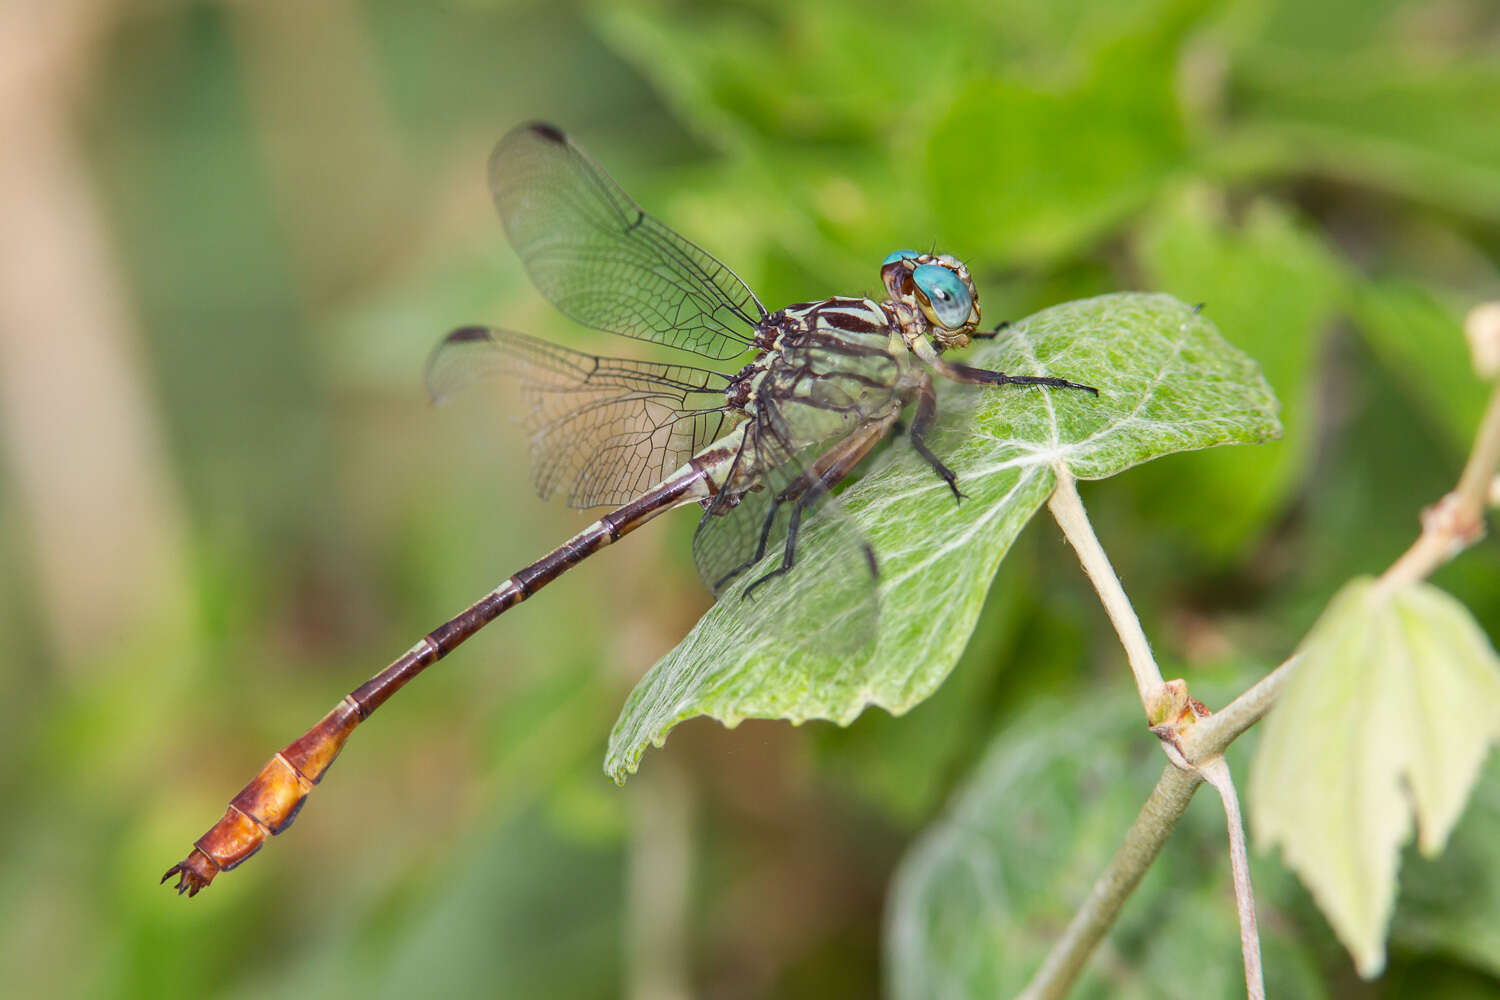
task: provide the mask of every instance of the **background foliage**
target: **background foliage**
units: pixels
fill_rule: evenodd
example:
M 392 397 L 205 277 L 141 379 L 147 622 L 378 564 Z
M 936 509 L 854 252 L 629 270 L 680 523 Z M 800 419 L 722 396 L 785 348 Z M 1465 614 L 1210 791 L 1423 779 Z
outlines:
M 418 377 L 428 347 L 459 323 L 498 322 L 596 348 L 619 346 L 570 327 L 530 291 L 495 222 L 482 176 L 487 147 L 518 119 L 547 118 L 567 126 L 647 207 L 736 267 L 770 304 L 872 290 L 890 249 L 935 244 L 970 263 L 990 322 L 1129 287 L 1201 302 L 1226 338 L 1258 361 L 1283 405 L 1281 443 L 1166 458 L 1084 490 L 1099 534 L 1138 605 L 1166 674 L 1229 694 L 1286 656 L 1346 578 L 1385 567 L 1416 533 L 1416 513 L 1451 484 L 1482 405 L 1457 326 L 1465 308 L 1500 291 L 1500 16 L 1486 0 L 999 2 L 579 6 L 571 3 L 137 2 L 11 5 L 0 14 L 3 229 L 0 257 L 0 722 L 0 968 L 20 995 L 616 995 L 675 968 L 701 996 L 869 995 L 907 966 L 881 921 L 893 872 L 911 844 L 920 859 L 980 798 L 943 806 L 968 773 L 1036 745 L 1021 793 L 1068 843 L 1037 846 L 1027 829 L 984 827 L 999 860 L 1022 876 L 1005 911 L 975 911 L 979 927 L 1055 931 L 1150 787 L 1143 732 L 1105 724 L 1101 701 L 1130 687 L 1120 653 L 1088 586 L 1049 521 L 1024 531 L 1003 565 L 962 662 L 934 697 L 901 719 L 870 712 L 850 726 L 688 723 L 623 792 L 599 774 L 607 732 L 628 688 L 708 607 L 689 560 L 690 516 L 639 533 L 478 639 L 363 731 L 292 833 L 189 905 L 153 884 L 268 755 L 416 637 L 580 524 L 530 496 L 508 401 L 479 395 L 430 411 Z M 1367 987 L 1275 854 L 1253 857 L 1277 995 L 1475 996 L 1500 992 L 1493 927 L 1500 926 L 1500 777 L 1493 760 L 1444 857 L 1404 864 L 1388 972 Z M 1234 995 L 1234 922 L 1221 843 L 1203 816 L 1175 839 L 1097 964 L 1106 985 L 1207 965 L 1206 991 Z M 1500 632 L 1500 557 L 1486 542 L 1434 578 Z M 687 877 L 685 950 L 641 934 L 676 878 Z

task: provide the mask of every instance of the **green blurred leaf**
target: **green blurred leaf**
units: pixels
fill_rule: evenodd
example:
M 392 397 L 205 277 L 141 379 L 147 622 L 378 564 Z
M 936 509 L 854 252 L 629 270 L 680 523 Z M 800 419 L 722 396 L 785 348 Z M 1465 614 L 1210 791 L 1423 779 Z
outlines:
M 1015 996 L 1029 980 L 1115 850 L 1162 770 L 1163 760 L 1143 734 L 1139 703 L 1121 697 L 1042 705 L 995 740 L 944 816 L 909 850 L 895 876 L 885 934 L 887 989 L 897 999 Z M 1106 944 L 1069 997 L 1177 998 L 1244 997 L 1244 992 L 1221 808 L 1208 795 L 1188 812 L 1111 930 Z M 1321 997 L 1317 966 L 1297 928 L 1272 902 L 1283 883 L 1273 871 L 1257 870 L 1262 940 L 1270 996 Z
M 1302 0 L 1257 0 L 1235 6 L 1230 15 L 1256 43 L 1279 51 L 1303 52 L 1320 56 L 1368 49 L 1382 43 L 1382 35 L 1390 32 L 1393 15 L 1410 15 L 1412 8 L 1423 6 L 1424 0 L 1323 0 L 1318 3 L 1307 3 Z
M 1466 800 L 1490 743 L 1500 736 L 1500 660 L 1466 608 L 1438 589 L 1419 583 L 1384 594 L 1369 578 L 1351 582 L 1336 596 L 1301 648 L 1301 659 L 1282 699 L 1268 718 L 1251 780 L 1252 827 L 1264 846 L 1279 844 L 1288 863 L 1299 872 L 1366 978 L 1376 975 L 1385 965 L 1384 939 L 1394 903 L 1398 848 L 1410 835 L 1415 818 L 1421 851 L 1430 855 L 1440 851 Z
M 1149 203 L 1168 176 L 1186 163 L 1189 153 L 1175 91 L 1174 52 L 1197 4 L 1170 4 L 1171 17 L 1142 25 L 1091 57 L 1085 71 L 1067 82 L 1052 82 L 1032 74 L 977 79 L 955 93 L 951 109 L 935 123 L 927 147 L 929 192 L 941 231 L 971 254 L 1045 261 L 1068 254 Z
M 1378 187 L 1494 222 L 1500 218 L 1500 65 L 1491 57 L 1433 59 L 1421 54 L 1367 49 L 1345 56 L 1325 52 L 1306 54 L 1269 46 L 1242 52 L 1232 60 L 1228 85 L 1235 134 L 1227 149 L 1243 144 L 1276 147 L 1284 166 Z
M 1467 448 L 1479 423 L 1488 394 L 1488 385 L 1476 376 L 1462 328 L 1462 313 L 1445 305 L 1432 291 L 1409 281 L 1390 279 L 1360 284 L 1354 300 L 1355 317 L 1368 343 L 1398 380 L 1410 386 L 1422 405 L 1438 420 L 1457 445 Z
M 1070 251 L 1148 202 L 1159 183 L 1187 155 L 1176 99 L 1175 51 L 1205 5 L 1201 0 L 1147 0 L 1101 7 L 1038 8 L 1026 4 L 914 7 L 901 21 L 902 48 L 921 55 L 921 83 L 872 55 L 890 46 L 890 23 L 869 16 L 868 6 L 846 0 L 825 4 L 754 3 L 733 9 L 622 8 L 600 12 L 598 22 L 609 41 L 648 76 L 691 129 L 740 160 L 756 160 L 760 170 L 751 188 L 735 187 L 735 200 L 768 207 L 775 219 L 764 227 L 813 267 L 825 256 L 892 248 L 932 238 L 970 255 L 1051 258 Z M 796 87 L 766 86 L 768 80 L 796 80 Z M 812 227 L 829 239 L 808 239 Z
M 1316 235 L 1306 230 L 1283 204 L 1267 200 L 1252 202 L 1239 225 L 1229 223 L 1223 198 L 1208 188 L 1193 187 L 1172 198 L 1147 224 L 1139 242 L 1139 258 L 1152 286 L 1190 301 L 1206 302 L 1206 312 L 1230 332 L 1235 344 L 1257 359 L 1283 405 L 1288 437 L 1281 447 L 1247 452 L 1201 454 L 1144 472 L 1133 485 L 1145 495 L 1144 508 L 1172 522 L 1171 531 L 1190 531 L 1199 543 L 1215 553 L 1232 554 L 1280 508 L 1310 460 L 1316 423 L 1305 415 L 1323 331 L 1347 296 L 1347 278 L 1342 264 Z M 1183 494 L 1195 497 L 1193 505 L 1174 501 Z
M 973 255 L 1006 259 L 1045 260 L 1065 255 L 1146 204 L 1178 157 L 1175 127 L 1168 108 L 1102 81 L 1061 93 L 1040 88 L 1030 81 L 994 80 L 973 83 L 958 94 L 952 109 L 938 124 L 928 145 L 929 193 L 940 230 Z
M 795 298 L 818 294 L 808 274 L 868 283 L 875 262 L 888 251 L 933 234 L 929 213 L 919 197 L 888 198 L 884 193 L 917 191 L 921 185 L 918 158 L 897 149 L 914 141 L 909 117 L 930 114 L 906 79 L 865 54 L 886 45 L 889 30 L 859 5 L 798 5 L 761 17 L 752 9 L 655 10 L 633 6 L 602 10 L 596 15 L 602 34 L 652 81 L 693 132 L 728 154 L 708 183 L 729 219 L 715 220 L 713 229 L 683 228 L 717 249 L 723 244 L 706 236 L 722 228 L 750 231 L 763 254 L 776 250 L 796 256 L 796 287 L 775 282 L 757 288 L 768 301 L 781 288 Z M 925 78 L 945 93 L 944 73 L 956 73 L 948 52 L 961 42 L 952 32 L 931 29 L 923 42 Z M 797 79 L 797 88 L 766 87 L 767 79 Z M 681 215 L 667 215 L 682 228 L 687 224 Z
M 255 981 L 237 995 L 261 997 L 461 998 L 478 996 L 599 998 L 619 996 L 624 859 L 620 847 L 572 837 L 552 826 L 534 810 L 514 816 L 487 819 L 456 847 L 451 866 L 430 867 L 362 912 L 345 900 L 338 921 L 325 922 L 309 932 L 323 947 L 292 953 L 272 952 L 277 960 L 264 962 Z
M 948 679 L 925 701 L 900 718 L 881 712 L 864 713 L 846 728 L 820 727 L 812 736 L 821 772 L 841 787 L 851 789 L 880 807 L 886 814 L 909 828 L 916 828 L 934 812 L 954 778 L 965 771 L 992 731 L 1003 684 L 1050 680 L 1050 670 L 1030 670 L 1023 679 L 1015 676 L 1028 660 L 1018 645 L 1023 630 L 1040 624 L 1045 629 L 1048 608 L 1039 607 L 1036 592 L 1024 578 L 1036 568 L 1023 544 L 1007 555 L 1013 576 L 997 578 L 991 586 L 970 641 Z M 1069 645 L 1064 639 L 1049 651 Z
M 1446 850 L 1436 858 L 1410 858 L 1395 921 L 1391 923 L 1391 948 L 1448 955 L 1500 977 L 1500 770 L 1492 759 L 1474 788 L 1473 797 Z
M 640 67 L 693 126 L 720 140 L 749 131 L 763 139 L 789 139 L 850 147 L 888 129 L 892 111 L 905 112 L 923 102 L 908 76 L 891 72 L 888 63 L 869 56 L 890 44 L 890 26 L 855 1 L 816 4 L 763 5 L 769 9 L 688 6 L 678 10 L 623 7 L 599 12 L 604 33 Z M 930 84 L 946 80 L 957 68 L 957 56 L 971 42 L 940 19 L 914 17 L 904 22 L 905 42 L 923 51 L 923 76 Z M 796 86 L 767 86 L 768 79 L 796 80 Z
M 1492 759 L 1474 789 L 1472 798 L 1443 853 L 1436 858 L 1410 857 L 1391 931 L 1393 950 L 1446 954 L 1500 978 L 1500 769 Z
M 660 745 L 677 722 L 705 713 L 731 726 L 748 717 L 849 721 L 872 703 L 899 714 L 924 699 L 941 683 L 967 642 L 992 577 L 1015 536 L 1052 491 L 1055 467 L 1065 467 L 1081 479 L 1103 478 L 1160 455 L 1221 444 L 1265 441 L 1280 434 L 1276 401 L 1254 362 L 1223 341 L 1212 324 L 1171 296 L 1124 293 L 1060 305 L 1029 318 L 974 353 L 971 363 L 1014 373 L 1053 373 L 1098 386 L 1098 399 L 1078 392 L 1014 393 L 945 385 L 940 394 L 941 418 L 928 442 L 956 473 L 969 500 L 957 507 L 943 482 L 908 448 L 893 449 L 878 468 L 843 494 L 843 502 L 878 552 L 883 604 L 872 653 L 858 660 L 813 648 L 787 649 L 770 623 L 801 620 L 808 614 L 797 584 L 815 569 L 828 518 L 817 518 L 805 532 L 804 555 L 790 575 L 752 600 L 722 600 L 634 689 L 612 733 L 605 769 L 620 782 L 634 769 L 649 742 Z

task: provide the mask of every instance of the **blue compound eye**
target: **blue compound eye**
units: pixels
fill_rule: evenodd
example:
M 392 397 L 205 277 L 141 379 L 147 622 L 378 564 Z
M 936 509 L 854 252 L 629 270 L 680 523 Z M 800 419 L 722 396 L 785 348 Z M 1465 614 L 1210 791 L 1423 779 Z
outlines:
M 914 250 L 899 250 L 892 253 L 885 258 L 881 266 L 884 267 L 903 259 L 915 259 L 920 255 Z
M 913 271 L 912 280 L 930 304 L 932 316 L 941 327 L 952 330 L 962 328 L 968 320 L 972 310 L 972 297 L 957 274 L 949 268 L 939 265 L 928 264 L 919 266 Z

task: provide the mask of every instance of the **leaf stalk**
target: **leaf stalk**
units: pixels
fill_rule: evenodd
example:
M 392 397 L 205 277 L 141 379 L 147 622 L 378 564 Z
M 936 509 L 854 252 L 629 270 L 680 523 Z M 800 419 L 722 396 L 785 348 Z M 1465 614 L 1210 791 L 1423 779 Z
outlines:
M 1049 501 L 1049 508 L 1078 556 L 1124 646 L 1143 706 L 1154 721 L 1163 697 L 1163 680 L 1139 620 L 1089 521 L 1076 487 L 1076 479 L 1066 467 L 1059 464 L 1054 467 L 1057 482 Z

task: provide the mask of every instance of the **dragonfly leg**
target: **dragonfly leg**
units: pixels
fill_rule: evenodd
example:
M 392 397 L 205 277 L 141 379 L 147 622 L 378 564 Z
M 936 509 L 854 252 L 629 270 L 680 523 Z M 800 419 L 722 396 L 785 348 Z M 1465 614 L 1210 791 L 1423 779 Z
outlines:
M 925 441 L 925 437 L 936 415 L 936 394 L 931 378 L 926 376 L 918 389 L 915 413 L 908 435 L 913 448 L 926 460 L 954 494 L 956 502 L 960 502 L 965 496 L 958 488 L 956 475 L 930 450 Z
M 1011 326 L 1011 321 L 1005 319 L 995 326 L 992 330 L 986 331 L 976 331 L 970 334 L 971 339 L 992 339 Z
M 828 493 L 827 487 L 820 481 L 815 487 L 806 491 L 794 504 L 788 525 L 788 532 L 784 545 L 782 562 L 778 567 L 768 572 L 750 584 L 742 596 L 747 597 L 763 584 L 788 572 L 795 563 L 797 541 L 803 512 Z M 873 548 L 866 542 L 863 546 L 863 552 L 868 569 L 872 576 L 878 576 L 878 569 Z
M 789 520 L 781 564 L 756 580 L 747 587 L 743 596 L 748 598 L 753 591 L 773 578 L 783 575 L 793 567 L 795 560 L 796 544 L 803 512 L 811 505 L 828 492 L 820 479 L 796 498 Z
M 962 383 L 980 385 L 1006 385 L 1039 386 L 1078 389 L 1097 396 L 1099 391 L 1094 387 L 1051 376 L 1017 376 L 995 371 L 977 368 L 959 362 L 944 362 L 941 371 L 946 377 Z
M 768 547 L 769 536 L 779 507 L 785 500 L 785 496 L 778 496 L 771 499 L 770 505 L 763 521 L 757 545 L 753 555 L 740 564 L 731 569 L 716 581 L 712 589 L 716 595 L 730 582 L 763 558 Z M 745 597 L 749 593 L 748 588 Z
M 867 425 L 827 451 L 777 498 L 778 503 L 794 499 L 780 566 L 756 580 L 745 589 L 744 597 L 769 580 L 785 573 L 794 566 L 797 540 L 803 512 L 826 495 L 851 472 L 878 442 L 883 439 L 899 416 L 899 410 L 894 410 L 887 415 Z M 865 542 L 864 549 L 865 559 L 872 576 L 879 576 L 873 549 Z

